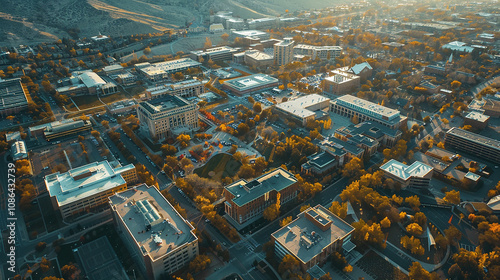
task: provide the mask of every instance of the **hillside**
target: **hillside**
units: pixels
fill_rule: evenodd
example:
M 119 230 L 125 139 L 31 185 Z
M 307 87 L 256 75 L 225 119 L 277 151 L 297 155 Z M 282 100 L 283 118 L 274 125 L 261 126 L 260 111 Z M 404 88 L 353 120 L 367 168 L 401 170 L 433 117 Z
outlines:
M 99 33 L 112 35 L 123 35 L 154 32 L 183 26 L 188 22 L 203 23 L 211 11 L 228 10 L 233 11 L 235 15 L 244 18 L 256 18 L 281 14 L 287 9 L 291 11 L 331 6 L 342 1 L 334 1 L 312 0 L 308 1 L 290 0 L 150 0 L 27 0 L 20 1 L 13 0 L 3 0 L 0 12 L 0 45 L 12 45 L 50 41 L 59 38 L 70 36 L 68 31 L 78 29 L 77 37 L 86 37 L 93 36 Z

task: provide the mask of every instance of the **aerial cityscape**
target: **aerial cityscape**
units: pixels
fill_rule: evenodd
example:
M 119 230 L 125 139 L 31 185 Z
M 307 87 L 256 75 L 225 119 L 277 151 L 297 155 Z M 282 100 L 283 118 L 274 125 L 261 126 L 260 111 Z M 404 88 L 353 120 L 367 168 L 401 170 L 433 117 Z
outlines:
M 307 1 L 289 0 L 144 0 L 24 1 L 4 0 L 0 8 L 0 280 L 350 280 L 499 280 L 500 270 L 500 0 L 422 0 Z

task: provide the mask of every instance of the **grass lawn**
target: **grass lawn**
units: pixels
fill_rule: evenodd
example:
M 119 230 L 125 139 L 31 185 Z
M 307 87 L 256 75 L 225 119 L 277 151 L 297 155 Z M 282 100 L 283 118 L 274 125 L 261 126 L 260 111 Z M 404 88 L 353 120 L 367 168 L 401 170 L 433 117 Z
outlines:
M 210 159 L 205 165 L 193 171 L 201 177 L 209 178 L 218 181 L 226 177 L 231 177 L 235 175 L 239 169 L 241 165 L 241 163 L 233 159 L 232 155 L 226 154 L 217 154 Z
M 84 96 L 78 96 L 72 97 L 72 99 L 77 105 L 80 110 L 82 110 L 92 108 L 97 106 L 101 106 L 103 105 L 98 99 L 96 95 L 86 95 Z

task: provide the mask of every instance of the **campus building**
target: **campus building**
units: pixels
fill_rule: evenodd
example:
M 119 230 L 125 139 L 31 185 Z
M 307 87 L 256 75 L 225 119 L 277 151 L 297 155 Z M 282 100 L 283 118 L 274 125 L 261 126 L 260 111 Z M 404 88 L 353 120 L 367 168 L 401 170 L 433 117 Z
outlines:
M 429 187 L 430 180 L 433 174 L 433 168 L 421 162 L 416 161 L 409 166 L 396 160 L 392 159 L 386 163 L 379 168 L 383 171 L 386 178 L 390 178 L 401 185 L 402 188 L 412 187 L 417 188 L 424 188 Z
M 81 135 L 91 130 L 92 126 L 90 120 L 72 119 L 67 119 L 65 120 L 57 121 L 36 126 L 30 127 L 29 130 L 30 135 L 35 137 L 43 135 L 47 141 L 50 141 L 61 137 L 74 135 L 77 134 Z
M 331 174 L 336 168 L 343 166 L 344 162 L 347 152 L 340 148 L 335 148 L 330 146 L 322 146 L 322 150 L 312 155 L 307 157 L 307 161 L 301 165 L 301 172 L 312 175 L 317 176 L 322 176 Z
M 194 227 L 182 217 L 156 187 L 143 184 L 109 197 L 114 223 L 121 238 L 138 266 L 145 274 L 147 279 L 166 279 L 169 275 L 185 266 L 199 254 L 198 245 L 198 239 L 194 233 Z
M 101 77 L 92 71 L 81 71 L 72 73 L 71 77 L 65 78 L 57 82 L 59 86 L 55 90 L 60 94 L 69 96 L 92 95 L 105 95 L 112 94 L 118 92 L 118 87 L 114 81 L 109 78 L 105 79 Z
M 11 147 L 11 154 L 14 161 L 16 161 L 22 159 L 28 158 L 28 150 L 27 152 L 25 141 L 21 140 L 18 140 L 13 143 Z
M 500 141 L 495 139 L 490 138 L 465 130 L 458 128 L 454 127 L 446 132 L 445 141 L 445 145 L 453 147 L 457 149 L 471 154 L 483 159 L 496 163 L 500 162 Z
M 338 46 L 315 46 L 303 44 L 299 44 L 294 46 L 293 50 L 295 55 L 302 55 L 309 56 L 313 60 L 317 59 L 324 60 L 332 60 L 340 56 L 342 52 L 342 47 Z
M 328 115 L 327 111 L 328 111 L 330 100 L 329 98 L 316 94 L 310 94 L 288 101 L 278 104 L 275 107 L 276 110 L 284 115 L 293 119 L 301 124 L 305 126 L 308 121 L 312 121 L 316 119 L 320 119 Z
M 183 58 L 181 59 L 155 63 L 153 64 L 147 63 L 143 63 L 140 65 L 136 65 L 136 70 L 144 75 L 148 79 L 154 82 L 169 78 L 169 75 L 179 72 L 184 71 L 190 68 L 197 68 L 202 64 L 189 58 Z
M 369 79 L 372 75 L 373 73 L 373 69 L 369 63 L 367 62 L 362 62 L 364 63 L 357 64 L 351 67 L 345 67 L 337 69 L 337 70 L 353 74 L 360 77 L 360 82 L 364 82 Z
M 398 129 L 407 123 L 407 117 L 401 116 L 399 111 L 385 107 L 351 95 L 345 95 L 331 101 L 330 106 L 330 110 L 335 113 L 350 118 L 356 116 L 360 122 L 369 121 L 374 121 L 393 129 Z
M 285 39 L 281 42 L 274 45 L 274 64 L 278 66 L 280 66 L 288 64 L 293 61 L 293 59 L 294 41 L 290 38 L 283 38 Z
M 244 53 L 244 57 L 243 59 L 246 65 L 257 68 L 264 67 L 268 67 L 273 65 L 274 60 L 273 56 L 270 55 L 264 52 L 257 50 L 249 50 Z
M 344 95 L 355 91 L 360 88 L 360 77 L 356 75 L 342 71 L 338 70 L 334 70 L 330 73 L 334 75 L 325 78 L 322 82 L 323 91 L 337 95 Z
M 217 61 L 228 61 L 232 60 L 233 54 L 239 52 L 239 49 L 234 48 L 226 46 L 222 46 L 220 47 L 212 48 L 204 50 L 191 51 L 190 53 L 190 57 L 194 60 L 199 61 L 203 58 L 203 61 L 210 61 L 208 60 Z
M 167 95 L 172 95 L 179 96 L 183 98 L 193 97 L 205 93 L 205 87 L 203 83 L 198 80 L 193 79 L 191 80 L 187 80 L 176 83 L 170 83 L 146 89 L 146 98 L 151 99 L 158 98 Z
M 137 109 L 137 113 L 141 127 L 147 131 L 151 138 L 156 138 L 161 139 L 184 133 L 182 132 L 188 133 L 193 129 L 198 128 L 198 117 L 197 104 L 191 103 L 180 97 L 171 95 L 165 95 L 165 96 L 140 103 Z
M 224 188 L 224 195 L 226 200 L 225 207 L 226 217 L 240 225 L 244 224 L 248 221 L 252 221 L 261 217 L 265 209 L 279 200 L 282 205 L 293 200 L 297 197 L 298 189 L 298 182 L 294 175 L 280 167 L 261 176 L 249 182 L 243 179 L 241 179 Z
M 346 127 L 342 127 L 336 130 L 334 136 L 346 141 L 358 135 L 361 135 L 367 137 L 376 141 L 380 144 L 390 148 L 394 146 L 401 138 L 402 132 L 397 129 L 392 129 L 379 123 L 375 122 L 366 121 L 355 125 L 350 125 Z
M 463 126 L 468 125 L 472 126 L 473 129 L 483 130 L 484 129 L 488 126 L 488 122 L 490 118 L 490 116 L 488 116 L 479 112 L 474 111 L 470 111 L 465 117 Z
M 255 74 L 253 75 L 229 80 L 225 81 L 222 85 L 223 89 L 228 90 L 238 95 L 248 94 L 247 93 L 260 91 L 279 86 L 279 80 L 275 78 L 265 74 Z
M 5 117 L 10 115 L 14 115 L 28 108 L 27 90 L 23 86 L 20 78 L 5 80 L 0 79 L 0 116 Z
M 274 243 L 275 253 L 278 259 L 282 259 L 285 255 L 291 255 L 297 258 L 300 264 L 300 267 L 304 273 L 316 265 L 320 266 L 324 264 L 333 252 L 350 252 L 356 247 L 350 240 L 354 229 L 353 227 L 321 205 L 309 208 L 299 214 L 296 219 L 278 230 L 271 235 L 271 239 Z
M 138 181 L 136 170 L 134 164 L 112 168 L 108 161 L 95 162 L 72 169 L 64 173 L 57 172 L 46 176 L 44 180 L 48 192 L 51 198 L 54 209 L 58 209 L 64 219 L 70 216 L 83 212 L 87 212 L 106 203 L 109 196 L 119 191 L 127 189 L 127 184 L 131 184 Z

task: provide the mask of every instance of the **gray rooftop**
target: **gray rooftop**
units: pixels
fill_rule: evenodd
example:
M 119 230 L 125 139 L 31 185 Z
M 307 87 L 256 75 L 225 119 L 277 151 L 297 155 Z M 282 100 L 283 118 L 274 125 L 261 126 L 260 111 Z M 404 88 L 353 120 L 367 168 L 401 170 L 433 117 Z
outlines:
M 156 260 L 166 255 L 171 253 L 181 246 L 196 241 L 197 237 L 194 233 L 194 227 L 178 213 L 175 209 L 165 198 L 156 187 L 143 184 L 109 197 L 110 205 L 128 229 L 136 244 L 134 244 L 142 250 L 144 256 L 149 255 L 152 260 Z M 146 229 L 150 226 L 150 230 Z
M 318 166 L 316 167 L 321 168 L 325 166 L 334 162 L 335 161 L 335 157 L 331 154 L 329 152 L 323 151 L 314 154 L 308 157 L 308 163 L 311 165 Z
M 500 141 L 495 139 L 490 138 L 465 130 L 458 128 L 454 127 L 449 130 L 445 133 L 448 134 L 453 135 L 476 143 L 479 144 L 487 146 L 497 150 L 500 150 Z
M 293 174 L 280 167 L 248 182 L 244 179 L 237 181 L 230 185 L 224 188 L 236 197 L 232 200 L 237 206 L 242 206 L 258 198 L 271 191 L 276 191 L 278 192 L 298 182 L 297 181 Z
M 138 105 L 144 108 L 152 114 L 161 112 L 184 106 L 191 105 L 191 103 L 180 97 L 172 95 L 164 95 L 164 96 L 147 101 L 142 102 Z
M 4 110 L 21 106 L 27 105 L 27 98 L 26 93 L 21 83 L 21 79 L 17 78 L 18 79 L 2 80 L 0 78 L 0 110 Z
M 290 253 L 299 259 L 302 263 L 306 263 L 310 261 L 324 250 L 328 246 L 333 243 L 346 237 L 354 231 L 354 228 L 324 207 L 319 205 L 301 212 L 292 222 L 273 233 L 272 235 L 276 241 Z

